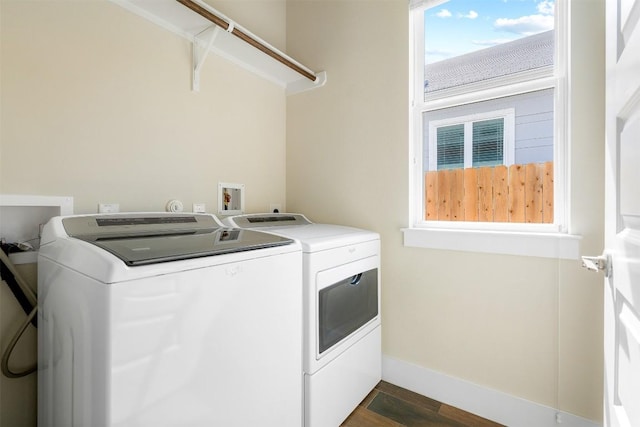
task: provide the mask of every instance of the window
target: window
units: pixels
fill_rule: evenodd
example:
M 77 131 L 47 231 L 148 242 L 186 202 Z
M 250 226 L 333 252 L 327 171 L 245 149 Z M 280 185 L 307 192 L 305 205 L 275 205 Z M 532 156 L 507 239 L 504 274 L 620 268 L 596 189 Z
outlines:
M 411 117 L 411 214 L 409 231 L 434 230 L 566 234 L 565 186 L 566 114 L 567 0 L 539 0 L 511 2 L 500 0 L 410 0 L 411 10 L 412 90 Z M 416 240 L 405 232 L 405 241 Z
M 428 160 L 429 170 L 441 170 L 485 166 L 508 165 L 513 163 L 514 109 L 510 109 L 488 113 L 442 120 L 425 121 L 428 125 L 428 134 L 429 148 L 425 150 Z

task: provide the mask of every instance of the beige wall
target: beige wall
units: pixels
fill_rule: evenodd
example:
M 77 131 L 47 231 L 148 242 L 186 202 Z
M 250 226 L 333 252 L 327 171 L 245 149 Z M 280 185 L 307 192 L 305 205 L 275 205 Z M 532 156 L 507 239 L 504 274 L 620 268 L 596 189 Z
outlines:
M 408 226 L 408 17 L 406 0 L 289 1 L 287 11 L 287 52 L 316 70 L 327 70 L 329 83 L 322 89 L 287 98 L 287 204 L 290 210 L 305 212 L 315 221 L 340 222 L 376 230 L 382 235 L 383 313 L 383 351 L 386 355 L 593 420 L 601 420 L 602 360 L 602 278 L 582 271 L 576 261 L 404 248 L 400 228 Z M 573 61 L 571 150 L 572 230 L 584 236 L 582 250 L 585 255 L 602 251 L 604 74 L 603 33 L 604 4 L 602 0 L 573 1 L 572 37 Z
M 209 211 L 215 211 L 217 181 L 239 182 L 247 185 L 247 211 L 262 211 L 272 202 L 285 202 L 289 210 L 306 212 L 313 220 L 345 223 L 379 231 L 383 240 L 383 276 L 384 354 L 592 419 L 601 419 L 601 284 L 599 278 L 581 271 L 576 262 L 408 248 L 403 247 L 400 228 L 408 225 L 407 1 L 403 0 L 289 1 L 256 0 L 211 2 L 224 13 L 315 70 L 328 71 L 327 87 L 285 98 L 281 89 L 212 55 L 204 65 L 201 93 L 190 92 L 190 46 L 186 41 L 106 1 L 38 1 L 0 0 L 1 34 L 0 193 L 75 196 L 76 212 L 95 212 L 98 202 L 119 202 L 122 210 L 162 210 L 168 199 L 178 198 L 189 208 L 192 202 L 205 202 Z M 584 236 L 583 254 L 599 253 L 602 241 L 603 0 L 574 1 L 574 59 L 571 196 L 573 227 Z M 34 393 L 33 386 L 2 381 L 0 391 L 0 426 L 31 425 L 33 414 L 22 415 L 25 407 L 6 396 Z M 2 316 L 2 345 L 8 340 Z
M 122 211 L 163 211 L 168 200 L 178 198 L 189 211 L 193 202 L 205 202 L 209 213 L 217 210 L 217 182 L 245 183 L 247 211 L 265 211 L 271 202 L 285 204 L 285 90 L 214 55 L 209 56 L 202 71 L 200 93 L 191 92 L 191 45 L 181 38 L 106 0 L 42 1 L 0 0 L 0 109 L 0 194 L 24 194 L 74 196 L 76 214 L 96 212 L 98 202 L 119 203 Z M 276 47 L 285 48 L 286 4 L 284 0 L 211 1 L 215 7 Z M 20 380 L 0 379 L 0 427 L 35 426 L 35 375 Z M 0 325 L 2 350 L 23 319 L 4 283 L 0 288 Z M 35 360 L 35 334 L 26 337 L 26 348 L 15 354 L 12 367 Z
M 270 203 L 285 203 L 285 97 L 283 89 L 241 69 L 218 56 L 211 55 L 204 64 L 200 93 L 191 92 L 191 47 L 187 41 L 108 1 L 22 1 L 2 0 L 2 109 L 0 193 L 74 196 L 76 213 L 96 212 L 98 202 L 118 202 L 122 211 L 164 210 L 167 200 L 178 198 L 190 210 L 192 202 L 205 202 L 209 211 L 217 210 L 217 185 L 219 181 L 245 184 L 247 210 L 265 210 Z M 219 3 L 222 9 L 243 24 L 242 9 L 251 23 L 257 20 L 247 11 L 257 7 L 263 19 L 259 35 L 271 39 L 276 46 L 285 44 L 284 2 L 247 1 L 240 6 L 224 2 Z

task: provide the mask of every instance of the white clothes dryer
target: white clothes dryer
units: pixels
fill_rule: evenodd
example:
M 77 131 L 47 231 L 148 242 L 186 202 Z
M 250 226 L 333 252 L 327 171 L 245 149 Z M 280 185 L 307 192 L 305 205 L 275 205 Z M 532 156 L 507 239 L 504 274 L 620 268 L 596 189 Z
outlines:
M 301 246 L 294 240 L 255 231 L 225 228 L 213 215 L 149 213 L 54 217 L 44 227 L 38 262 L 39 311 L 38 316 L 38 427 L 68 426 L 115 427 L 238 426 L 300 427 L 302 421 L 302 291 L 299 285 L 302 263 Z
M 303 354 L 305 385 L 304 393 L 305 405 L 305 427 L 335 427 L 341 424 L 381 379 L 380 255 L 380 241 L 378 233 L 345 226 L 312 223 L 303 214 L 275 213 L 271 214 L 247 214 L 225 218 L 223 222 L 233 227 L 266 231 L 297 240 L 301 243 L 303 255 L 304 335 L 304 350 Z

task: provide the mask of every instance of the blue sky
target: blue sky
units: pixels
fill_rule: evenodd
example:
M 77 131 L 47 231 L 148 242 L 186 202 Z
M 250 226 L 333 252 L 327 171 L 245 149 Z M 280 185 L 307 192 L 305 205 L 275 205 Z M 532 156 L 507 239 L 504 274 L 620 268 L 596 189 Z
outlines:
M 452 57 L 548 30 L 553 29 L 554 0 L 448 0 L 425 11 L 425 56 L 427 64 Z

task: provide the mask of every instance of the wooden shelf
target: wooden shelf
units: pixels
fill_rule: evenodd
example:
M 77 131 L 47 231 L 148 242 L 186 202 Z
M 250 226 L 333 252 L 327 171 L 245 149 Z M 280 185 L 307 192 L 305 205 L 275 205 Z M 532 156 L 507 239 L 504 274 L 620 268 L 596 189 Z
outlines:
M 229 24 L 229 28 L 224 28 L 214 23 L 176 0 L 111 0 L 111 1 L 160 26 L 191 41 L 194 45 L 194 70 L 193 81 L 194 91 L 199 89 L 199 70 L 208 52 L 212 52 L 286 89 L 287 95 L 321 87 L 326 83 L 326 72 L 316 73 L 254 35 L 201 0 L 190 0 L 196 7 L 221 18 L 223 23 Z M 232 33 L 234 29 L 239 30 L 265 48 L 262 50 L 248 43 Z M 264 52 L 269 51 L 289 62 L 296 67 L 290 67 Z M 298 68 L 306 74 L 316 77 L 314 81 L 294 69 Z

